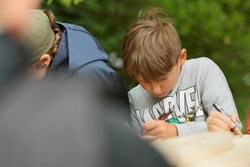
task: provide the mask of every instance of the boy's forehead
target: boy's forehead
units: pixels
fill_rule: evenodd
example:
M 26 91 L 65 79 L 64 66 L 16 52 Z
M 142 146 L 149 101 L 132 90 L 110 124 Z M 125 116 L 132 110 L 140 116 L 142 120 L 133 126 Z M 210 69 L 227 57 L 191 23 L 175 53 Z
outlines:
M 134 75 L 135 79 L 139 82 L 145 82 L 147 83 L 160 81 L 164 79 L 164 80 L 171 79 L 171 78 L 176 76 L 178 75 L 179 77 L 179 72 L 178 72 L 181 67 L 182 66 L 176 65 L 169 71 L 160 73 L 160 75 L 154 75 L 150 76 L 145 73 L 144 74 L 140 73 L 134 73 Z
M 166 73 L 166 74 L 156 78 L 152 78 L 152 80 L 149 76 L 148 79 L 146 79 L 140 74 L 134 75 L 136 80 L 139 82 L 146 82 L 150 83 L 150 82 L 162 80 L 163 78 L 166 79 L 168 78 L 171 72 L 170 72 Z

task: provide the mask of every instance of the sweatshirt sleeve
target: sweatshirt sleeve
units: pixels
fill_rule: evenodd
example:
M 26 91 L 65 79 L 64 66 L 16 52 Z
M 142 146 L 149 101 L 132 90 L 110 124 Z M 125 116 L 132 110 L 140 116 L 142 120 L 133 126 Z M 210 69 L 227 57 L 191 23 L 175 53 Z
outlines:
M 142 132 L 143 130 L 140 124 L 140 123 L 138 116 L 139 112 L 140 114 L 139 110 L 135 110 L 134 107 L 133 103 L 133 99 L 130 94 L 129 92 L 128 94 L 130 106 L 130 118 L 131 118 L 130 122 L 130 126 L 133 131 L 137 134 L 143 133 Z
M 183 136 L 191 134 L 207 132 L 208 131 L 207 126 L 206 120 L 207 116 L 205 115 L 201 117 L 196 117 L 195 120 L 196 118 L 195 122 L 186 122 L 182 124 L 178 124 L 174 123 L 174 124 L 176 127 L 178 132 L 178 136 Z M 204 118 L 205 116 L 205 120 Z
M 231 113 L 238 114 L 234 100 L 231 91 L 227 82 L 226 78 L 221 70 L 212 60 L 208 59 L 207 58 L 207 63 L 209 63 L 210 64 L 208 70 L 203 74 L 204 78 L 202 82 L 201 83 L 201 98 L 203 110 L 204 110 L 209 116 L 212 111 L 216 111 L 217 110 L 213 107 L 213 103 L 217 102 L 224 110 L 227 113 Z M 242 123 L 239 121 L 240 122 L 236 124 L 241 130 L 242 128 Z
M 238 114 L 232 94 L 226 79 L 221 69 L 211 60 L 207 58 L 203 58 L 202 62 L 199 64 L 197 70 L 196 68 L 197 74 L 197 78 L 202 107 L 202 109 L 205 115 L 205 120 L 201 118 L 197 117 L 195 122 L 186 122 L 183 124 L 174 124 L 177 128 L 179 137 L 180 136 L 186 135 L 188 134 L 199 133 L 208 131 L 207 128 L 206 118 L 209 116 L 212 111 L 216 111 L 217 110 L 213 107 L 213 103 L 218 102 L 222 108 L 223 108 L 226 113 L 231 113 Z M 242 129 L 242 124 L 239 120 L 236 125 L 241 129 Z
M 207 123 L 204 121 L 200 121 L 202 122 L 189 122 L 182 124 L 174 124 L 176 127 L 178 131 L 178 136 L 182 136 L 195 133 L 200 133 L 209 131 L 207 129 Z

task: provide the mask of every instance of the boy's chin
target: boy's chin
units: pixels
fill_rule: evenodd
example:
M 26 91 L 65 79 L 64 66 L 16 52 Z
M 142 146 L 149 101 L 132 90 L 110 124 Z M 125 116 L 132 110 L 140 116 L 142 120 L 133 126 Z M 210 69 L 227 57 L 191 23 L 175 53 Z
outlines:
M 164 93 L 160 94 L 155 94 L 153 95 L 160 98 L 165 97 L 169 94 L 167 93 Z

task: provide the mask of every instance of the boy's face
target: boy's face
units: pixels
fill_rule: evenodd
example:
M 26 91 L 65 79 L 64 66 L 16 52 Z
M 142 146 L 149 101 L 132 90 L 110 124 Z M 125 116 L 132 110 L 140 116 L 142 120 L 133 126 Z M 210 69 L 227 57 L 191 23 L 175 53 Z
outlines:
M 150 93 L 158 97 L 163 97 L 167 96 L 174 87 L 178 80 L 178 78 L 180 74 L 182 66 L 185 62 L 186 58 L 186 49 L 182 49 L 180 53 L 180 56 L 178 62 L 172 69 L 169 73 L 162 77 L 157 79 L 157 81 L 155 81 L 145 82 L 141 75 L 138 75 L 135 77 L 136 79 L 143 88 Z
M 164 76 L 163 76 L 157 81 L 155 81 L 145 82 L 141 76 L 142 75 L 137 75 L 136 79 L 143 88 L 150 93 L 158 97 L 164 97 L 168 95 L 171 90 L 172 90 L 176 83 L 178 79 L 179 75 L 181 71 L 181 66 L 177 64 L 173 68 L 169 73 Z

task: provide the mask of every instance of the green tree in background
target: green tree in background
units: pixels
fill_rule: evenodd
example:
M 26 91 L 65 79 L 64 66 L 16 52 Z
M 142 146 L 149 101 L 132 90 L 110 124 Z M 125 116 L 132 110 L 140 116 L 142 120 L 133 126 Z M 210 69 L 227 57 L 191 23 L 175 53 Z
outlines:
M 227 79 L 235 100 L 236 104 L 243 126 L 245 125 L 247 110 L 250 98 L 250 7 L 250 1 L 244 0 L 219 0 L 215 1 L 199 0 L 132 0 L 48 0 L 43 3 L 42 7 L 53 11 L 57 17 L 58 21 L 66 22 L 80 25 L 84 27 L 98 39 L 110 57 L 110 64 L 122 77 L 128 91 L 138 83 L 126 77 L 123 71 L 122 64 L 122 59 L 121 46 L 123 37 L 129 27 L 135 20 L 140 10 L 144 10 L 149 7 L 154 6 L 160 7 L 164 9 L 170 18 L 174 19 L 174 25 L 179 33 L 182 42 L 182 46 L 188 50 L 188 59 L 199 57 L 208 57 L 218 64 L 224 73 Z

